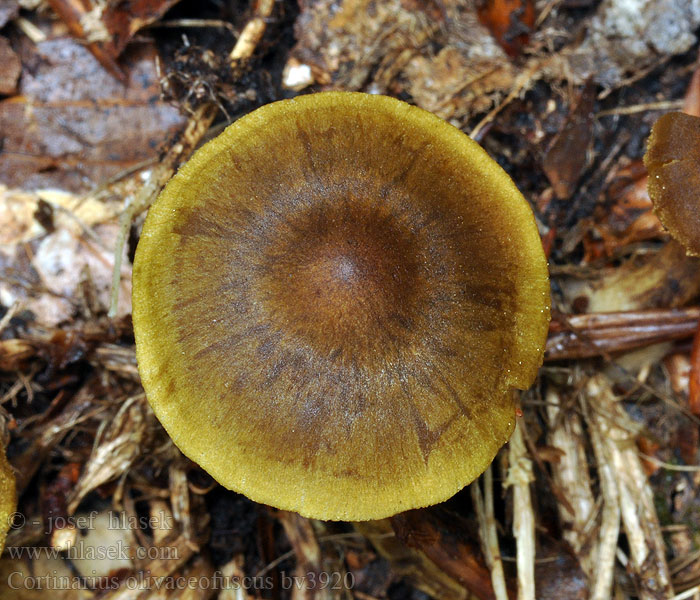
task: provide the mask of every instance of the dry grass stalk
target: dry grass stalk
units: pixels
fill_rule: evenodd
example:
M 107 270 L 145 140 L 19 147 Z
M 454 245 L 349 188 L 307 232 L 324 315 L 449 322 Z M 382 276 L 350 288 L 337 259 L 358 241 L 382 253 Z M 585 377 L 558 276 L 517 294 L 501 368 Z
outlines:
M 549 445 L 558 449 L 561 453 L 559 460 L 551 464 L 553 482 L 566 499 L 568 506 L 560 502 L 557 505 L 562 526 L 564 539 L 571 545 L 590 581 L 593 581 L 594 562 L 591 557 L 590 526 L 596 511 L 596 504 L 591 487 L 591 482 L 589 477 L 583 429 L 579 416 L 572 410 L 567 410 L 562 405 L 562 400 L 556 389 L 550 389 L 546 396 L 548 423 L 549 427 L 547 437 Z
M 634 441 L 637 428 L 633 424 L 613 393 L 609 382 L 602 373 L 590 378 L 586 388 L 586 400 L 590 414 L 589 426 L 599 437 L 604 449 L 604 455 L 597 456 L 599 468 L 610 466 L 617 490 L 622 521 L 629 545 L 630 560 L 628 567 L 635 577 L 639 588 L 638 595 L 643 600 L 650 600 L 660 597 L 669 597 L 673 595 L 668 567 L 665 558 L 665 547 L 654 505 L 652 493 Z
M 251 600 L 251 597 L 243 585 L 237 585 L 236 582 L 241 582 L 246 576 L 244 568 L 245 559 L 243 554 L 236 554 L 231 560 L 222 567 L 221 574 L 225 581 L 230 580 L 232 583 L 223 589 L 218 596 L 218 600 Z
M 293 585 L 292 600 L 325 600 L 331 598 L 330 588 L 317 585 L 317 576 L 322 570 L 322 553 L 310 520 L 295 513 L 280 510 L 278 517 L 293 548 L 297 561 L 297 566 L 295 570 L 295 576 L 299 578 L 300 585 Z
M 612 592 L 616 550 L 617 549 L 620 526 L 620 511 L 618 494 L 614 471 L 604 439 L 595 422 L 586 403 L 582 401 L 582 407 L 586 416 L 591 441 L 598 466 L 598 473 L 603 500 L 600 525 L 597 546 L 591 553 L 593 560 L 593 566 L 591 600 L 609 600 Z
M 91 391 L 90 383 L 88 382 L 80 389 L 56 418 L 43 425 L 39 425 L 41 432 L 38 436 L 30 435 L 31 443 L 23 453 L 13 459 L 12 463 L 17 475 L 17 486 L 18 496 L 23 491 L 41 466 L 46 457 L 67 433 L 75 429 L 82 423 L 101 412 L 103 408 L 96 403 Z
M 524 425 L 521 418 L 517 424 L 514 432 L 509 443 L 509 467 L 505 485 L 513 488 L 513 511 L 514 517 L 513 532 L 517 545 L 517 555 L 516 559 L 518 588 L 518 600 L 535 600 L 535 517 L 531 499 L 530 484 L 534 481 L 532 461 L 527 454 L 527 450 L 522 429 Z
M 194 523 L 192 519 L 190 497 L 187 473 L 182 467 L 182 461 L 173 461 L 169 469 L 170 498 L 174 519 L 180 524 L 185 538 L 190 544 L 195 553 L 199 551 L 199 546 L 195 540 L 195 532 Z
M 491 579 L 496 600 L 508 600 L 508 596 L 497 533 L 497 524 L 494 511 L 493 496 L 493 477 L 490 465 L 484 473 L 482 477 L 473 482 L 470 486 L 470 491 L 479 525 L 479 531 L 482 549 L 487 564 L 491 573 Z M 484 488 L 483 495 L 479 482 L 483 481 Z
M 243 29 L 234 47 L 229 56 L 229 60 L 233 69 L 240 60 L 249 58 L 254 53 L 255 49 L 262 38 L 266 28 L 266 22 L 269 18 L 274 7 L 274 0 L 256 0 L 254 10 L 254 15 L 248 22 Z
M 174 518 L 169 505 L 163 500 L 156 499 L 150 502 L 150 522 L 153 535 L 153 541 L 155 545 L 162 545 L 171 533 L 172 528 L 171 524 Z

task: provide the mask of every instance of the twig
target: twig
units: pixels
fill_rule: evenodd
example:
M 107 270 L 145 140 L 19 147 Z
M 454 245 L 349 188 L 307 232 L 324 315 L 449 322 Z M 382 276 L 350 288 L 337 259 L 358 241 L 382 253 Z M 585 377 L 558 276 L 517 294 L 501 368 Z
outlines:
M 12 319 L 19 310 L 20 302 L 19 300 L 15 300 L 9 308 L 5 314 L 0 321 L 0 333 L 2 333 L 8 325 Z
M 672 593 L 668 568 L 665 558 L 665 548 L 654 505 L 652 493 L 631 433 L 634 427 L 613 393 L 609 382 L 604 375 L 598 374 L 590 379 L 586 387 L 586 394 L 595 410 L 591 420 L 596 426 L 605 448 L 604 466 L 612 466 L 619 499 L 620 511 L 629 546 L 630 562 L 629 567 L 636 576 L 640 585 L 639 596 L 641 600 L 650 600 L 660 597 L 670 597 Z
M 666 309 L 583 314 L 579 315 L 555 315 L 550 327 L 550 334 L 547 341 L 546 360 L 558 360 L 572 358 L 584 358 L 633 349 L 665 341 L 687 338 L 693 335 L 698 328 L 700 321 L 700 307 L 679 309 Z
M 588 537 L 587 527 L 594 515 L 596 506 L 588 473 L 588 464 L 583 439 L 583 429 L 579 415 L 572 410 L 565 411 L 558 393 L 550 388 L 547 394 L 546 410 L 549 427 L 547 437 L 549 445 L 558 449 L 562 453 L 559 459 L 551 464 L 553 482 L 567 501 L 568 507 L 560 502 L 557 503 L 564 531 L 563 536 L 577 554 L 582 567 L 592 582 L 593 580 L 593 564 Z
M 636 114 L 641 112 L 656 111 L 679 110 L 684 106 L 684 100 L 667 100 L 665 101 L 653 102 L 649 103 L 633 105 L 605 110 L 596 113 L 595 117 L 598 119 L 602 117 L 616 115 L 627 115 Z
M 228 30 L 231 34 L 236 35 L 236 30 L 230 22 L 219 19 L 184 18 L 180 19 L 177 19 L 165 21 L 160 21 L 150 24 L 147 29 L 162 28 L 220 28 Z
M 686 465 L 676 465 L 661 461 L 655 457 L 643 453 L 639 453 L 640 457 L 649 462 L 666 470 L 680 472 L 700 472 L 700 466 Z
M 647 67 L 635 72 L 633 75 L 621 81 L 614 86 L 606 89 L 599 93 L 597 97 L 598 100 L 603 100 L 616 90 L 629 87 L 633 83 L 642 79 L 650 73 L 670 60 L 671 55 L 669 54 L 662 57 Z
M 513 532 L 517 545 L 517 560 L 518 600 L 535 600 L 535 579 L 534 575 L 535 559 L 535 521 L 530 492 L 530 483 L 534 480 L 532 463 L 528 456 L 522 431 L 523 421 L 519 419 L 509 443 L 509 468 L 505 486 L 513 487 L 513 511 L 514 515 Z
M 229 56 L 229 61 L 232 67 L 239 61 L 251 56 L 264 34 L 266 27 L 266 21 L 271 15 L 274 5 L 274 0 L 256 0 L 254 15 L 245 26 Z
M 620 511 L 618 493 L 614 475 L 612 469 L 612 463 L 609 459 L 598 422 L 591 413 L 586 399 L 582 399 L 581 403 L 589 428 L 589 435 L 598 467 L 598 473 L 603 501 L 601 522 L 596 551 L 594 553 L 592 585 L 590 600 L 609 600 L 611 597 L 615 564 L 615 559 L 620 527 Z
M 497 527 L 494 510 L 493 497 L 493 477 L 490 465 L 481 477 L 470 485 L 470 489 L 479 524 L 479 531 L 483 553 L 491 574 L 491 579 L 496 600 L 509 600 L 506 585 L 497 533 Z M 484 489 L 483 496 L 479 483 L 483 479 Z
M 14 19 L 14 23 L 35 45 L 45 41 L 47 38 L 45 33 L 30 21 L 21 16 Z

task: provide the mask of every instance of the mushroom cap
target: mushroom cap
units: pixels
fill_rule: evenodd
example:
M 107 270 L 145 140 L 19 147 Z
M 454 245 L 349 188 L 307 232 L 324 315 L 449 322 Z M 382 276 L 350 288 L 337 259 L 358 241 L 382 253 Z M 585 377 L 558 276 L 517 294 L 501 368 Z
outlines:
M 11 524 L 12 515 L 16 510 L 16 486 L 15 477 L 12 468 L 7 459 L 4 448 L 0 444 L 0 552 L 4 549 L 6 536 Z
M 653 126 L 644 160 L 649 175 L 647 188 L 654 205 L 654 211 L 668 231 L 685 247 L 688 254 L 700 257 L 700 118 L 678 112 L 672 112 L 661 117 Z
M 165 188 L 146 219 L 134 262 L 133 316 L 139 369 L 150 404 L 177 446 L 224 486 L 260 502 L 320 519 L 369 520 L 444 501 L 482 473 L 515 428 L 514 388 L 527 389 L 541 364 L 549 320 L 549 289 L 547 265 L 531 209 L 506 173 L 470 137 L 428 112 L 389 97 L 358 93 L 326 92 L 268 104 L 237 121 L 197 152 Z

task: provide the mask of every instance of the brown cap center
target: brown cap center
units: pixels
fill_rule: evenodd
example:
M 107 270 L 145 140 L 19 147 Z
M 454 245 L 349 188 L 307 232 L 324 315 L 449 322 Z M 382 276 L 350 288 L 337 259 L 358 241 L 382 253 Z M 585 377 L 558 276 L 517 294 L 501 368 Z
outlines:
M 343 355 L 354 362 L 363 362 L 377 339 L 397 338 L 410 322 L 420 290 L 420 277 L 417 254 L 421 247 L 417 237 L 391 213 L 380 214 L 354 202 L 353 208 L 344 203 L 334 208 L 325 207 L 324 212 L 311 211 L 297 215 L 283 226 L 281 234 L 284 243 L 276 242 L 274 251 L 267 256 L 266 298 L 265 306 L 272 319 L 287 330 L 291 326 L 298 337 L 322 355 Z M 348 348 L 353 348 L 352 355 L 348 355 Z

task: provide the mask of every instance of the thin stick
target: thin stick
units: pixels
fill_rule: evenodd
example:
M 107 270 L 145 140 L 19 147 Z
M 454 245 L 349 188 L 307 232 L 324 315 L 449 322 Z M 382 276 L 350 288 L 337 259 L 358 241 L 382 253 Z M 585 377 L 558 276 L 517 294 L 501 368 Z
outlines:
M 509 468 L 506 482 L 506 486 L 513 486 L 513 510 L 514 514 L 513 531 L 517 546 L 516 562 L 517 566 L 518 600 L 535 600 L 535 579 L 534 575 L 535 555 L 535 521 L 530 492 L 530 483 L 534 480 L 532 462 L 528 457 L 522 429 L 523 421 L 519 420 L 509 443 Z
M 508 596 L 498 540 L 493 503 L 493 493 L 492 489 L 493 481 L 490 465 L 481 478 L 474 481 L 469 487 L 479 524 L 479 532 L 483 555 L 490 570 L 494 594 L 497 600 L 508 600 Z M 480 486 L 482 479 L 484 484 L 484 492 L 483 496 Z
M 114 318 L 117 313 L 122 260 L 124 247 L 133 218 L 148 208 L 153 202 L 163 187 L 172 176 L 179 165 L 190 155 L 204 135 L 215 117 L 217 110 L 213 104 L 207 103 L 202 106 L 192 114 L 187 123 L 179 141 L 170 148 L 161 162 L 153 168 L 148 181 L 139 190 L 135 196 L 128 196 L 125 202 L 125 207 L 119 218 L 119 230 L 115 245 L 114 264 L 110 302 L 109 317 Z
M 620 527 L 620 511 L 617 487 L 611 465 L 599 427 L 598 423 L 591 413 L 586 400 L 582 399 L 581 403 L 589 428 L 589 434 L 596 459 L 603 501 L 601 524 L 598 539 L 597 551 L 594 555 L 591 600 L 607 600 L 611 599 L 615 563 L 615 559 Z
M 682 109 L 685 100 L 680 99 L 678 100 L 669 100 L 642 104 L 632 105 L 605 110 L 598 112 L 595 116 L 597 119 L 602 117 L 616 115 L 628 115 L 651 111 L 657 111 L 678 110 Z
M 232 67 L 240 60 L 250 57 L 262 38 L 266 28 L 266 21 L 271 15 L 274 5 L 274 0 L 257 0 L 253 16 L 245 26 L 229 56 L 229 61 Z

